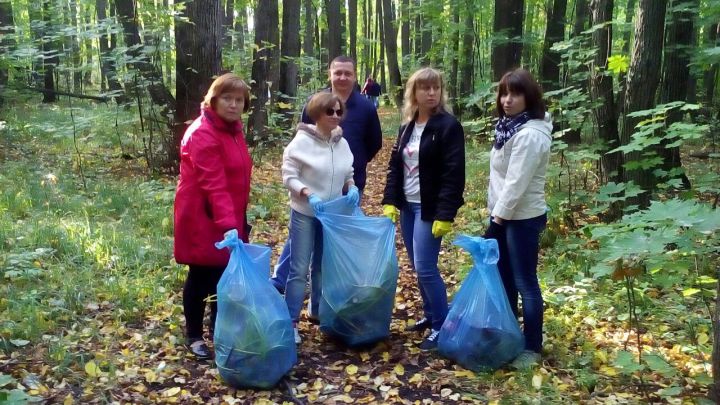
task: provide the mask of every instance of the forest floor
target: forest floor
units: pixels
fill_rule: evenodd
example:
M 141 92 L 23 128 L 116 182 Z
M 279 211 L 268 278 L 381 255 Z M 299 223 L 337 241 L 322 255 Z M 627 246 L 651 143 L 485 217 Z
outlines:
M 708 353 L 673 341 L 681 332 L 676 325 L 643 335 L 640 340 L 678 368 L 637 371 L 619 352 L 632 353 L 637 338 L 622 321 L 605 318 L 613 310 L 592 303 L 599 288 L 586 280 L 562 280 L 555 270 L 540 268 L 547 299 L 545 342 L 542 364 L 528 371 L 504 369 L 475 374 L 432 352 L 419 351 L 422 335 L 404 330 L 422 316 L 420 295 L 399 234 L 396 239 L 400 270 L 390 338 L 365 349 L 350 349 L 327 337 L 305 319 L 299 324 L 303 342 L 298 348 L 298 363 L 274 390 L 236 390 L 223 383 L 213 362 L 196 362 L 183 346 L 181 291 L 185 270 L 171 261 L 171 219 L 174 178 L 147 181 L 133 169 L 134 162 L 117 162 L 117 158 L 94 156 L 95 161 L 109 163 L 105 169 L 96 169 L 88 181 L 109 184 L 92 192 L 80 190 L 73 157 L 56 155 L 36 139 L 15 135 L 4 138 L 0 158 L 0 189 L 4 189 L 0 221 L 0 271 L 6 271 L 0 290 L 0 325 L 0 403 L 20 403 L 31 400 L 47 403 L 187 403 L 210 404 L 282 403 L 572 403 L 703 402 L 709 380 Z M 287 234 L 287 207 L 279 171 L 279 153 L 256 160 L 253 178 L 255 200 L 253 242 L 271 245 L 276 261 Z M 483 227 L 486 160 L 482 159 L 485 145 L 468 148 L 467 202 L 453 233 L 479 233 Z M 382 152 L 370 163 L 363 207 L 367 215 L 380 215 L 385 172 L 397 119 L 388 112 L 382 112 L 386 136 Z M 469 257 L 451 245 L 452 234 L 444 240 L 439 264 L 451 295 L 458 289 L 471 264 Z M 47 176 L 51 168 L 65 167 L 64 178 L 57 179 Z M 558 253 L 550 249 L 543 249 L 543 263 Z M 605 294 L 611 301 L 623 295 L 617 291 Z M 707 337 L 707 324 L 696 324 L 703 336 Z M 124 258 L 125 250 L 138 257 Z M 47 246 L 50 254 L 37 251 Z

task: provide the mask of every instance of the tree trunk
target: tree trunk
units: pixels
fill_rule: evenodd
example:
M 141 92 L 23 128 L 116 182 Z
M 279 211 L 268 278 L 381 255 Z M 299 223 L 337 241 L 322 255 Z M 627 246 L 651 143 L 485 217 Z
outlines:
M 282 104 L 280 109 L 285 116 L 284 128 L 290 129 L 292 127 L 295 99 L 297 93 L 298 71 L 298 66 L 296 60 L 300 55 L 300 17 L 301 7 L 300 0 L 283 0 L 282 30 L 279 91 Z
M 475 38 L 474 25 L 475 9 L 473 0 L 465 0 L 465 11 L 463 15 L 463 31 L 462 50 L 460 74 L 463 79 L 459 81 L 459 91 L 460 97 L 464 100 L 471 96 L 474 90 L 474 79 L 475 75 L 474 68 L 474 48 Z M 458 116 L 462 115 L 464 111 L 464 103 L 456 103 L 455 107 L 455 111 Z
M 342 38 L 341 7 L 340 0 L 325 0 L 326 15 L 326 19 L 328 30 L 328 41 L 327 48 L 329 61 L 332 61 L 336 57 L 342 55 L 342 45 L 341 47 Z
M 414 2 L 414 13 L 415 17 L 414 22 L 414 33 L 413 31 L 414 50 L 415 58 L 417 59 L 421 58 L 422 46 L 422 32 L 423 28 L 421 14 L 420 10 L 421 4 L 421 0 L 410 0 Z
M 43 93 L 43 103 L 51 103 L 57 101 L 56 93 L 55 75 L 55 69 L 59 63 L 59 53 L 56 40 L 45 40 L 42 44 L 44 75 L 44 84 L 43 88 L 48 91 Z M 51 13 L 58 11 L 50 9 L 50 0 L 44 0 L 42 3 L 42 17 L 44 24 L 42 29 L 43 33 L 42 37 L 52 37 L 55 35 L 54 30 L 54 26 L 52 22 Z
M 123 104 L 126 100 L 122 86 L 117 77 L 117 71 L 114 58 L 111 53 L 114 49 L 114 44 L 110 37 L 106 34 L 107 27 L 111 25 L 111 21 L 108 17 L 107 12 L 107 0 L 96 0 L 96 10 L 98 23 L 103 29 L 103 34 L 100 35 L 99 40 L 101 67 L 101 83 L 107 82 L 107 87 L 109 91 L 113 93 L 113 96 L 118 104 Z
M 222 37 L 223 47 L 232 50 L 234 45 L 234 36 L 235 36 L 233 32 L 234 28 L 234 0 L 225 0 L 225 6 L 223 12 L 223 22 Z
M 635 40 L 633 48 L 631 64 L 628 73 L 624 110 L 625 114 L 623 129 L 621 133 L 621 142 L 624 146 L 630 142 L 636 126 L 641 119 L 634 117 L 628 117 L 630 113 L 651 108 L 655 103 L 655 95 L 660 80 L 662 48 L 666 7 L 666 0 L 640 0 L 634 34 Z M 625 181 L 633 181 L 646 192 L 635 198 L 631 198 L 629 203 L 638 204 L 641 209 L 649 206 L 651 192 L 656 184 L 655 177 L 650 169 L 625 170 Z M 644 159 L 640 152 L 632 152 L 625 155 L 625 163 Z
M 694 22 L 698 12 L 699 0 L 672 0 L 670 6 L 671 14 L 667 29 L 664 65 L 664 77 L 661 97 L 662 103 L 687 100 L 690 74 L 690 50 L 694 41 L 695 29 Z M 663 159 L 662 169 L 668 172 L 682 167 L 679 147 L 667 148 L 668 142 L 664 142 L 660 145 L 659 152 Z M 675 109 L 668 114 L 666 122 L 667 127 L 682 120 L 683 113 Z M 689 189 L 691 184 L 684 172 L 681 176 L 684 187 Z M 680 8 L 673 8 L 682 1 L 688 6 Z
M 524 0 L 495 0 L 495 5 L 493 31 L 494 35 L 504 39 L 498 40 L 494 40 L 492 46 L 492 62 L 493 80 L 498 81 L 507 72 L 512 69 L 520 66 L 522 53 L 522 41 L 524 14 Z
M 268 137 L 268 118 L 271 101 L 269 94 L 276 76 L 273 71 L 277 60 L 272 60 L 276 57 L 270 46 L 278 44 L 278 33 L 279 17 L 278 2 L 274 1 L 258 1 L 255 13 L 255 47 L 252 69 L 252 79 L 254 83 L 252 87 L 254 98 L 252 102 L 252 111 L 249 122 L 248 140 L 249 144 L 254 146 L 261 140 Z
M 246 22 L 247 18 L 247 14 L 246 5 L 245 1 L 240 1 L 235 8 L 237 11 L 238 16 L 234 21 L 234 30 L 236 35 L 234 49 L 244 52 L 245 47 L 244 46 L 246 31 L 247 24 Z
M 432 48 L 432 31 L 433 29 L 431 16 L 427 13 L 427 5 L 423 4 L 423 7 L 421 15 L 421 28 L 422 32 L 421 39 L 421 47 L 420 51 L 417 55 L 417 57 L 422 59 L 421 63 L 425 66 L 430 65 L 431 62 L 430 57 L 430 52 Z M 421 0 L 422 3 L 426 3 L 430 0 Z
M 590 11 L 589 7 L 588 0 L 576 0 L 575 5 L 575 17 L 573 27 L 573 37 L 579 36 L 586 28 L 588 22 L 589 12 Z
M 607 60 L 611 56 L 612 30 L 612 25 L 605 25 L 592 33 L 592 43 L 597 49 L 591 70 L 590 87 L 591 98 L 596 105 L 594 112 L 598 127 L 598 135 L 606 145 L 608 151 L 620 146 L 616 112 L 614 101 L 612 76 L 607 73 Z M 620 152 L 603 153 L 601 159 L 604 177 L 606 181 L 618 183 L 622 182 L 623 177 L 622 156 Z M 590 7 L 592 14 L 592 25 L 606 24 L 612 21 L 613 13 L 613 0 L 591 0 Z
M 703 80 L 705 91 L 705 95 L 704 99 L 707 106 L 712 106 L 713 102 L 719 64 L 715 63 L 710 66 L 705 72 L 703 76 Z M 715 23 L 707 27 L 707 33 L 706 38 L 708 47 L 719 46 L 720 44 L 720 35 L 717 34 L 720 32 L 720 23 Z
M 303 53 L 305 57 L 313 57 L 315 53 L 315 22 L 314 18 L 315 14 L 312 0 L 304 0 L 304 16 L 305 24 L 303 36 Z M 303 80 L 306 84 L 311 81 L 315 70 L 310 67 L 303 75 Z
M 630 52 L 630 44 L 632 37 L 632 31 L 629 27 L 631 26 L 633 18 L 635 14 L 636 0 L 628 0 L 626 5 L 625 24 L 626 30 L 623 35 L 623 45 L 621 55 L 628 55 Z M 617 96 L 616 107 L 620 110 L 617 112 L 618 116 L 624 116 L 623 110 L 625 103 L 627 80 L 627 73 L 621 72 L 618 77 L 619 85 L 619 89 Z
M 176 103 L 177 107 L 174 146 L 176 148 L 174 157 L 179 162 L 179 148 L 183 135 L 188 124 L 200 114 L 200 105 L 215 76 L 220 73 L 222 66 L 222 45 L 224 28 L 223 21 L 224 13 L 218 0 L 193 0 L 186 3 L 182 15 L 185 19 L 175 19 L 176 73 Z
M 452 15 L 451 44 L 451 65 L 449 75 L 447 82 L 448 92 L 450 99 L 454 101 L 458 104 L 457 100 L 458 96 L 458 82 L 459 60 L 460 30 L 460 6 L 456 3 L 453 8 L 453 3 L 451 0 L 450 5 L 453 10 Z
M 410 0 L 401 0 L 401 13 L 402 17 L 401 22 L 401 50 L 403 59 L 408 56 L 412 53 L 410 42 L 410 23 L 411 19 L 410 10 Z
M 391 0 L 383 0 L 383 8 L 382 12 L 384 29 L 384 36 L 383 40 L 387 57 L 387 65 L 389 74 L 390 84 L 386 91 L 395 102 L 398 109 L 402 108 L 403 99 L 401 78 L 398 64 L 397 41 L 397 33 L 393 22 L 395 19 L 391 5 Z
M 379 45 L 379 55 L 377 69 L 379 69 L 380 82 L 384 94 L 380 95 L 387 97 L 388 95 L 387 89 L 388 89 L 385 73 L 385 46 L 384 48 L 385 39 L 384 22 L 383 15 L 382 0 L 377 0 L 376 3 L 377 23 L 378 21 L 377 30 L 377 36 Z
M 357 17 L 358 11 L 357 4 L 357 0 L 348 0 L 348 7 L 349 41 L 349 54 L 357 65 Z
M 565 17 L 567 4 L 567 0 L 554 0 L 552 12 L 548 17 L 544 41 L 541 71 L 543 86 L 544 90 L 554 90 L 560 87 L 560 70 L 559 65 L 561 61 L 560 55 L 556 51 L 552 51 L 551 48 L 555 42 L 564 41 Z
M 128 53 L 132 60 L 132 67 L 137 70 L 144 80 L 148 82 L 147 89 L 153 103 L 162 107 L 162 111 L 160 115 L 168 117 L 175 111 L 175 100 L 169 90 L 164 86 L 161 74 L 149 61 L 143 52 L 143 45 L 141 42 L 137 19 L 135 13 L 135 7 L 134 0 L 115 0 L 117 12 L 117 16 L 123 27 L 125 45 L 128 47 Z M 168 126 L 173 129 L 174 119 L 168 119 Z M 134 85 L 135 91 L 139 90 Z
M 0 2 L 0 51 L 4 54 L 9 53 L 10 49 L 14 47 L 15 42 L 13 38 L 14 34 L 14 22 L 12 6 L 12 2 L 6 1 L 8 2 Z M 10 74 L 10 68 L 6 66 L 0 66 L 0 106 L 4 105 L 4 100 L 2 96 L 4 89 L 8 82 Z
M 77 13 L 77 0 L 69 0 L 65 3 L 63 8 L 67 7 L 68 16 L 65 16 L 70 20 L 66 20 L 68 24 L 72 29 L 73 34 L 65 34 L 65 53 L 69 54 L 69 58 L 71 67 L 72 83 L 73 88 L 67 90 L 73 92 L 82 93 L 82 74 L 81 69 L 82 67 L 79 42 L 78 41 L 78 34 L 80 30 Z

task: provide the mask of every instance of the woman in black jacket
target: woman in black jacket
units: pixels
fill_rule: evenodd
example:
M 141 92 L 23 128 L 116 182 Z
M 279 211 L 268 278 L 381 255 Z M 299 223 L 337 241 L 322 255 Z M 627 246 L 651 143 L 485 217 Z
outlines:
M 420 346 L 421 350 L 430 350 L 436 348 L 438 334 L 448 312 L 446 287 L 438 269 L 438 258 L 442 237 L 451 230 L 451 225 L 463 200 L 465 177 L 464 131 L 460 123 L 451 113 L 447 103 L 447 95 L 440 72 L 431 68 L 424 68 L 415 72 L 406 83 L 403 112 L 405 123 L 400 127 L 398 139 L 392 150 L 383 201 L 383 213 L 395 222 L 399 216 L 402 236 L 412 265 L 416 272 L 423 303 L 424 317 L 407 330 L 414 331 L 432 330 Z

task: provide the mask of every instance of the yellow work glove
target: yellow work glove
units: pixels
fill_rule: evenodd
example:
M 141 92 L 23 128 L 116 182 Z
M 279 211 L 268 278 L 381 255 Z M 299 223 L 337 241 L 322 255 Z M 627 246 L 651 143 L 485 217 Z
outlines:
M 383 205 L 383 215 L 387 217 L 394 223 L 398 221 L 400 213 L 398 209 L 398 208 L 393 205 L 385 204 L 387 205 Z
M 453 224 L 449 221 L 444 221 L 434 220 L 432 227 L 432 233 L 435 238 L 438 238 L 443 236 L 450 232 Z

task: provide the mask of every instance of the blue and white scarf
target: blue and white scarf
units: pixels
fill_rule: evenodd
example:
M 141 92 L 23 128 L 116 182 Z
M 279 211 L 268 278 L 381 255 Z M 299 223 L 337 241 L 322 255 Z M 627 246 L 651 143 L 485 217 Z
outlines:
M 504 116 L 497 121 L 495 128 L 495 133 L 494 148 L 498 150 L 502 148 L 506 142 L 512 138 L 519 130 L 521 126 L 528 122 L 530 119 L 528 112 L 524 112 L 513 117 Z

